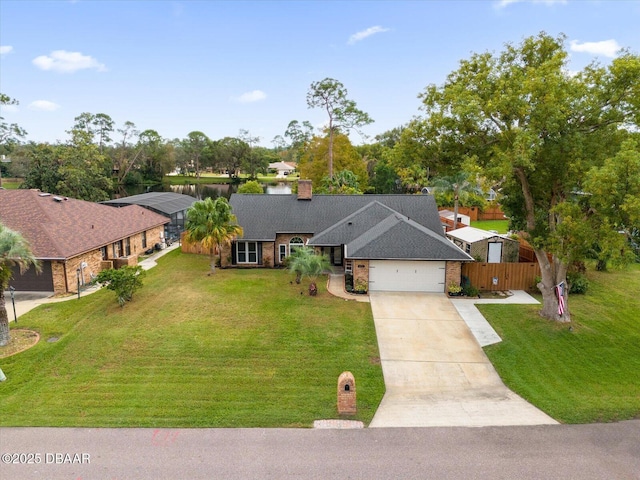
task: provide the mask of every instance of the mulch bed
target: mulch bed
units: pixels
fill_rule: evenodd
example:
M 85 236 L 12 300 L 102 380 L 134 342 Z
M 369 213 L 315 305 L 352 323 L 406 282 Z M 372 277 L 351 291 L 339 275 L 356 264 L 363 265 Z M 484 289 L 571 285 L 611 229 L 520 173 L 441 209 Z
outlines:
M 37 344 L 40 338 L 38 333 L 34 331 L 25 329 L 11 329 L 10 334 L 11 338 L 9 344 L 3 347 L 0 347 L 0 358 L 8 357 L 22 352 Z

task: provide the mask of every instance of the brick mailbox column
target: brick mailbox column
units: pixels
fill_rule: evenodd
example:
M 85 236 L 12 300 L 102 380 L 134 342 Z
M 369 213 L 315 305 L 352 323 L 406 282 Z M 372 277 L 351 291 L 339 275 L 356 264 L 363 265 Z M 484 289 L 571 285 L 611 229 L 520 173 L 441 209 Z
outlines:
M 338 413 L 342 415 L 353 415 L 357 413 L 356 400 L 356 389 L 355 380 L 353 374 L 347 371 L 343 373 L 339 376 L 337 390 L 337 405 Z

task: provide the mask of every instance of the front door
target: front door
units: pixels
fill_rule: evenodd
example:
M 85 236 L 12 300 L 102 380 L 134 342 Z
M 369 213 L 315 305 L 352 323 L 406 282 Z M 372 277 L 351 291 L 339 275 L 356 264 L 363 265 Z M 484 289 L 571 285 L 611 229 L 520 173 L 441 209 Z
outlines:
M 331 261 L 334 266 L 341 266 L 342 264 L 342 247 L 340 246 L 333 246 L 331 250 Z

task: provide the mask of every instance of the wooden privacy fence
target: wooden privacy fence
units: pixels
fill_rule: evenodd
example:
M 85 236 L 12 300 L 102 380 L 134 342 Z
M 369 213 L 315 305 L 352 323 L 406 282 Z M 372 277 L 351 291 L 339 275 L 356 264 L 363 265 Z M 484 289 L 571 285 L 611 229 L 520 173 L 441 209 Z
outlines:
M 485 263 L 473 262 L 473 263 L 463 263 L 461 273 L 469 279 L 471 285 L 482 291 L 511 290 L 528 290 L 534 285 L 536 277 L 540 275 L 540 269 L 538 263 Z

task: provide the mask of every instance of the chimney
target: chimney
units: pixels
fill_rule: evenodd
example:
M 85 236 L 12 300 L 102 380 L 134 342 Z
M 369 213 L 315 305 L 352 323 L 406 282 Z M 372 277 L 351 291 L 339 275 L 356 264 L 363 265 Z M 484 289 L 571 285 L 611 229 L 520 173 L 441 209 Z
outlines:
M 307 180 L 299 179 L 298 182 L 298 193 L 297 200 L 312 200 L 312 180 Z

